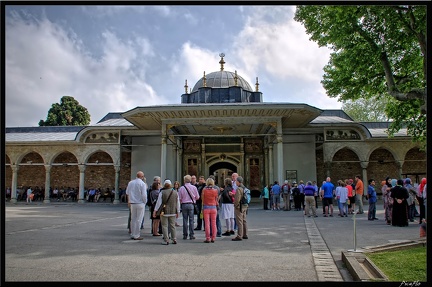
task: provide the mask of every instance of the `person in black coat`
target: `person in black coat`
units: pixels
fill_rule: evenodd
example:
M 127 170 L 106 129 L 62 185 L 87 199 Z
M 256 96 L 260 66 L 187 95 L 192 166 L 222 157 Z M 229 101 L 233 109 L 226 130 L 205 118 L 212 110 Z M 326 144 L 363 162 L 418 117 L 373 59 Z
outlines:
M 402 227 L 404 226 L 408 226 L 408 208 L 407 199 L 409 198 L 409 194 L 407 190 L 403 185 L 403 179 L 398 179 L 396 186 L 392 187 L 391 192 L 391 196 L 394 200 L 393 204 L 392 219 L 392 226 L 398 226 Z

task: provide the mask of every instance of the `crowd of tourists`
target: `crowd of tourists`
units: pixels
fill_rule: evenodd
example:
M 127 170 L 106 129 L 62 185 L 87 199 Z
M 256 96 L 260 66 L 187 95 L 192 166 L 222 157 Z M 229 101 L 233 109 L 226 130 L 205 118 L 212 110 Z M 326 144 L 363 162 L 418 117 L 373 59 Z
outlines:
M 248 239 L 247 217 L 248 204 L 244 203 L 243 196 L 247 189 L 243 183 L 243 178 L 236 173 L 231 174 L 231 178 L 224 179 L 224 185 L 220 186 L 215 184 L 215 179 L 212 175 L 207 178 L 200 176 L 198 182 L 195 175 L 184 175 L 182 186 L 178 181 L 173 182 L 169 179 L 165 179 L 162 184 L 159 176 L 155 176 L 152 184 L 148 188 L 143 171 L 138 171 L 135 179 L 129 182 L 126 189 L 126 194 L 129 210 L 128 227 L 130 238 L 134 240 L 143 240 L 141 234 L 144 224 L 145 205 L 149 206 L 151 223 L 151 232 L 153 236 L 162 236 L 162 245 L 178 244 L 176 227 L 180 226 L 177 222 L 180 212 L 182 216 L 182 228 L 183 240 L 196 240 L 195 231 L 205 230 L 205 238 L 204 243 L 215 243 L 216 237 L 233 236 L 232 241 L 239 241 Z M 225 230 L 223 234 L 221 220 L 225 220 Z M 237 230 L 237 236 L 234 231 Z
M 263 200 L 263 210 L 303 211 L 305 216 L 312 217 L 318 217 L 317 211 L 319 202 L 322 202 L 322 212 L 324 217 L 334 217 L 334 205 L 338 207 L 338 212 L 337 216 L 346 217 L 350 214 L 364 214 L 363 201 L 365 198 L 368 202 L 367 216 L 369 221 L 379 220 L 376 215 L 376 205 L 378 198 L 377 192 L 380 188 L 376 183 L 374 179 L 368 179 L 367 194 L 364 194 L 364 184 L 360 175 L 356 175 L 353 179 L 339 179 L 335 185 L 331 182 L 331 178 L 328 176 L 319 188 L 316 181 L 307 181 L 306 185 L 302 179 L 298 182 L 285 180 L 283 185 L 280 185 L 278 181 L 265 186 L 260 196 Z M 426 222 L 427 192 L 427 185 L 426 178 L 422 178 L 419 184 L 413 184 L 410 178 L 400 179 L 392 179 L 388 177 L 381 182 L 381 192 L 384 206 L 384 220 L 386 224 L 396 226 L 408 226 L 408 222 L 415 222 L 415 217 L 419 217 L 418 222 L 424 226 Z M 283 207 L 281 207 L 281 201 L 283 201 Z

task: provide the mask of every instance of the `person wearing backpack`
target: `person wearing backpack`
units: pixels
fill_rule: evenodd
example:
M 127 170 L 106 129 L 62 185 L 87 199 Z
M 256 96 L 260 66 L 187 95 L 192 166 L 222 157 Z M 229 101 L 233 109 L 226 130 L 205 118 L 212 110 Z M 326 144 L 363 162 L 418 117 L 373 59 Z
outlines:
M 282 194 L 283 196 L 284 206 L 283 210 L 285 211 L 289 211 L 291 210 L 290 197 L 290 191 L 291 189 L 289 185 L 288 180 L 285 180 L 284 184 L 282 186 Z
M 237 231 L 237 236 L 231 240 L 234 241 L 240 241 L 244 239 L 248 239 L 247 230 L 248 232 L 247 223 L 247 214 L 248 204 L 242 203 L 242 201 L 244 194 L 248 190 L 243 184 L 243 177 L 238 176 L 236 180 L 237 189 L 235 195 L 234 203 L 234 207 L 237 225 L 238 226 Z

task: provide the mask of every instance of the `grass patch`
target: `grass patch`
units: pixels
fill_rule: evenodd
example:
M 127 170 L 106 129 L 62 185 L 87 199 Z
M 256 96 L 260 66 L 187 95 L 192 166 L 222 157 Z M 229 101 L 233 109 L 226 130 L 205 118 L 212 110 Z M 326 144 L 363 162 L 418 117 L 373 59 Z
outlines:
M 401 250 L 391 251 L 387 251 L 372 253 L 365 253 L 366 256 L 388 277 L 389 281 L 406 282 L 412 282 L 416 281 L 425 282 L 427 281 L 427 269 L 426 246 L 418 246 Z

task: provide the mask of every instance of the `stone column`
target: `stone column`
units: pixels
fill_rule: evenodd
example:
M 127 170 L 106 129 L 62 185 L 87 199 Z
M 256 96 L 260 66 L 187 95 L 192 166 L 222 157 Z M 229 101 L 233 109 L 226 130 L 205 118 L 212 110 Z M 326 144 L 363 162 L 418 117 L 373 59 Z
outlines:
M 84 188 L 85 177 L 85 173 L 86 165 L 84 164 L 79 164 L 78 167 L 80 172 L 79 185 L 78 203 L 85 203 L 84 195 L 84 191 L 85 187 Z
M 398 169 L 398 178 L 402 178 L 402 174 L 403 172 L 402 168 L 404 163 L 404 161 L 397 161 Z
M 362 170 L 362 179 L 364 188 L 363 193 L 365 195 L 367 195 L 368 187 L 368 183 L 367 168 L 369 163 L 370 162 L 366 161 L 365 161 L 360 162 L 360 163 Z
M 120 171 L 120 167 L 121 166 L 117 165 L 115 167 L 114 165 L 115 173 L 115 195 L 114 199 L 113 204 L 118 204 L 120 203 L 119 198 L 119 189 Z
M 161 140 L 161 175 L 160 175 L 162 180 L 167 177 L 166 170 L 167 152 L 167 136 L 163 133 Z M 162 129 L 165 130 L 165 128 Z M 163 127 L 165 126 L 164 124 Z
M 273 145 L 271 142 L 269 145 L 269 182 L 270 184 L 274 182 L 273 164 Z
M 265 164 L 264 162 L 265 168 L 265 185 L 269 184 L 270 183 L 269 178 L 269 149 L 268 147 L 264 149 L 265 157 L 264 156 Z
M 180 183 L 181 184 L 183 183 L 182 172 L 182 149 L 178 147 L 181 145 L 181 144 L 179 140 L 177 140 L 176 154 L 177 158 L 177 165 L 176 175 L 177 179 Z
M 45 190 L 44 203 L 50 203 L 49 190 L 50 192 L 50 171 L 52 166 L 50 165 L 45 165 L 46 173 L 45 186 Z
M 201 148 L 202 148 L 201 153 L 201 160 L 200 158 L 201 164 L 199 166 L 198 173 L 200 174 L 197 174 L 197 178 L 198 180 L 198 176 L 201 175 L 207 176 L 206 167 L 206 161 L 205 163 L 206 155 L 206 146 L 204 142 L 203 144 L 203 139 L 200 140 L 202 141 Z
M 12 179 L 11 194 L 11 198 L 10 202 L 12 203 L 16 203 L 17 201 L 17 179 L 18 175 L 19 165 L 12 164 L 11 167 L 13 173 L 12 174 Z
M 283 174 L 284 174 L 283 167 L 283 142 L 282 137 L 283 136 L 279 135 L 277 137 L 277 171 L 278 181 L 281 185 L 282 184 L 285 178 Z

